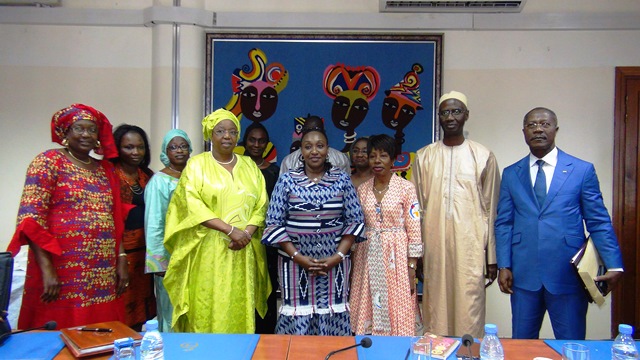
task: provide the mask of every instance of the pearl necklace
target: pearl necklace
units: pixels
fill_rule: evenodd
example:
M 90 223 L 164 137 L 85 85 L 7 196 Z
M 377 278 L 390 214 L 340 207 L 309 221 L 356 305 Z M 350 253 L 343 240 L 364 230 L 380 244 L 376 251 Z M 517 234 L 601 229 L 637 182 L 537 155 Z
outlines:
M 180 173 L 180 175 L 182 171 L 174 169 L 170 164 L 168 167 L 168 169 L 169 169 L 177 173 Z
M 230 161 L 226 162 L 224 162 L 217 160 L 213 154 L 212 150 L 211 152 L 212 156 L 216 162 L 222 165 L 227 165 L 232 163 L 235 159 L 235 154 L 232 154 L 232 157 Z
M 389 188 L 389 187 L 388 183 L 382 190 L 377 190 L 375 187 L 375 183 L 372 187 L 373 191 L 380 195 L 384 194 Z
M 72 152 L 72 151 L 67 148 L 67 153 L 74 159 L 81 163 L 86 165 L 90 165 L 92 163 L 92 159 L 90 156 L 89 159 L 90 160 L 84 161 L 76 157 Z
M 323 172 L 320 176 L 312 178 L 307 174 L 309 180 L 317 184 L 322 180 L 322 178 L 326 172 Z M 306 171 L 305 172 L 306 174 Z

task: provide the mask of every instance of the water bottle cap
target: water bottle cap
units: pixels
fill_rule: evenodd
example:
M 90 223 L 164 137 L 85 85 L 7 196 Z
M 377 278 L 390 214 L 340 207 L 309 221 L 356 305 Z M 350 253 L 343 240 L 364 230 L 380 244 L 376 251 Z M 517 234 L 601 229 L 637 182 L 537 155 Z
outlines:
M 497 326 L 494 324 L 485 324 L 485 333 L 490 334 L 497 334 Z
M 130 337 L 126 338 L 116 339 L 114 342 L 114 347 L 119 348 L 129 347 L 133 347 L 134 346 L 134 342 L 133 338 Z
M 625 324 L 619 324 L 619 328 L 618 329 L 620 333 L 627 335 L 631 335 L 633 332 L 633 327 L 629 325 Z
M 148 320 L 146 323 L 146 331 L 158 330 L 158 321 L 154 319 L 152 320 Z

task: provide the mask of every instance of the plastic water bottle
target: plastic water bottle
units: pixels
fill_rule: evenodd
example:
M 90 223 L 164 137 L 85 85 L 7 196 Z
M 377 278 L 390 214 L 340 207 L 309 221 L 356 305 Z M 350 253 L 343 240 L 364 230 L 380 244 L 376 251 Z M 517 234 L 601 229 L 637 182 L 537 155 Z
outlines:
M 141 354 L 141 360 L 164 360 L 164 349 L 162 336 L 158 330 L 158 324 L 157 320 L 150 320 L 146 322 L 146 331 L 142 339 L 141 344 L 140 350 Z
M 134 345 L 134 340 L 130 337 L 118 339 L 114 341 L 114 355 L 113 360 L 136 360 Z
M 504 360 L 504 353 L 503 348 L 499 339 L 497 335 L 497 326 L 493 324 L 485 324 L 485 335 L 481 343 L 480 350 L 480 358 L 483 360 Z
M 611 351 L 612 355 L 612 360 L 629 360 L 638 359 L 638 351 L 634 340 L 632 337 L 633 331 L 633 327 L 629 325 L 625 324 L 620 324 L 618 330 L 619 328 L 619 334 L 615 339 L 613 343 Z

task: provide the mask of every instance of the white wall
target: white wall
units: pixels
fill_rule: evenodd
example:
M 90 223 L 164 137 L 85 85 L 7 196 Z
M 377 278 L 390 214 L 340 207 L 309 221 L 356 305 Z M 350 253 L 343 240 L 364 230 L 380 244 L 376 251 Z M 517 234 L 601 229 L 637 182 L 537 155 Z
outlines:
M 445 52 L 444 91 L 455 89 L 466 93 L 469 98 L 470 119 L 465 127 L 469 137 L 490 147 L 495 153 L 502 169 L 529 153 L 521 131 L 523 115 L 529 110 L 537 106 L 547 106 L 557 112 L 560 129 L 556 141 L 559 148 L 595 164 L 607 208 L 611 209 L 612 202 L 614 66 L 640 65 L 640 50 L 627 48 L 640 46 L 639 32 L 600 32 L 579 31 L 575 32 L 445 32 Z M 494 285 L 487 292 L 487 321 L 497 323 L 502 335 L 510 335 L 510 299 Z M 606 303 L 600 308 L 594 304 L 589 306 L 587 337 L 593 339 L 609 338 L 611 297 L 606 297 Z M 540 335 L 544 338 L 554 338 L 547 318 Z
M 430 29 L 425 32 L 444 32 L 443 91 L 456 90 L 466 93 L 469 99 L 470 117 L 466 130 L 471 138 L 493 149 L 502 168 L 524 156 L 528 151 L 521 133 L 522 116 L 534 106 L 545 106 L 555 110 L 559 118 L 560 131 L 556 140 L 559 148 L 593 162 L 597 169 L 607 207 L 611 208 L 612 190 L 614 66 L 640 66 L 640 30 L 600 31 L 471 31 L 463 30 L 441 31 Z M 170 128 L 171 44 L 171 25 L 158 25 L 151 27 L 114 27 L 11 25 L 0 23 L 0 139 L 4 146 L 0 160 L 2 187 L 0 194 L 0 249 L 4 249 L 12 235 L 26 168 L 36 154 L 55 145 L 50 142 L 49 121 L 55 111 L 74 102 L 84 102 L 104 112 L 115 125 L 126 122 L 142 126 L 152 137 L 152 151 L 159 146 L 162 134 Z M 201 142 L 199 121 L 203 113 L 204 29 L 196 26 L 182 26 L 180 102 L 180 127 L 186 130 L 197 144 Z M 509 299 L 494 285 L 488 291 L 487 321 L 497 323 L 502 337 L 511 335 Z M 610 305 L 609 301 L 600 309 L 592 305 L 589 310 L 587 338 L 609 338 Z M 311 11 L 315 5 L 294 1 L 295 11 Z M 232 2 L 210 1 L 207 5 L 216 11 Z M 257 2 L 275 9 L 280 2 L 270 0 Z M 553 338 L 550 327 L 546 324 L 541 337 Z M 366 11 L 376 12 L 370 1 L 360 0 L 367 3 Z M 403 17 L 396 17 L 398 28 L 402 28 Z M 155 158 L 152 167 L 159 169 L 159 161 Z

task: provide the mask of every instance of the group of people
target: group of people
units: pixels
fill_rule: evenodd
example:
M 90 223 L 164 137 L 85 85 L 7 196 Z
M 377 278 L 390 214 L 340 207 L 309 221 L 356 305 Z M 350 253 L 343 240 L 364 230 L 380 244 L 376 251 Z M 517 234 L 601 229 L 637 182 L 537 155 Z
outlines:
M 117 319 L 135 328 L 157 315 L 161 331 L 217 333 L 263 333 L 329 335 L 370 334 L 374 335 L 413 336 L 422 313 L 426 330 L 437 334 L 482 336 L 485 314 L 485 289 L 497 278 L 502 291 L 511 295 L 513 338 L 537 338 L 545 311 L 549 312 L 556 339 L 585 339 L 587 299 L 568 261 L 585 241 L 585 225 L 609 271 L 599 279 L 614 287 L 622 272 L 621 255 L 592 165 L 556 149 L 554 140 L 558 127 L 555 112 L 545 108 L 535 108 L 524 116 L 523 133 L 532 153 L 504 170 L 502 180 L 495 156 L 485 146 L 464 138 L 463 129 L 469 115 L 466 95 L 453 91 L 440 97 L 437 111 L 443 138 L 417 151 L 410 182 L 394 174 L 393 165 L 397 155 L 394 138 L 384 134 L 358 139 L 351 145 L 351 158 L 331 148 L 321 118 L 310 117 L 305 123 L 300 148 L 282 161 L 282 168 L 262 158 L 270 136 L 259 122 L 248 126 L 242 139 L 244 156 L 236 153 L 241 133 L 240 122 L 232 112 L 220 108 L 202 119 L 203 137 L 211 143 L 211 150 L 191 157 L 193 147 L 187 134 L 180 130 L 170 130 L 162 141 L 160 158 L 165 167 L 154 175 L 149 169 L 150 151 L 146 134 L 137 126 L 121 125 L 112 134 L 110 121 L 98 110 L 78 103 L 55 113 L 51 121 L 52 139 L 64 147 L 39 154 L 28 168 L 15 234 L 8 248 L 15 254 L 23 244 L 30 249 L 19 328 L 35 327 L 53 318 L 61 328 Z M 424 278 L 422 310 L 417 299 L 417 278 Z M 280 289 L 281 305 L 277 310 L 276 287 Z
M 466 333 L 480 337 L 485 316 L 485 288 L 498 279 L 501 292 L 511 295 L 512 338 L 538 338 L 544 315 L 548 312 L 556 339 L 585 339 L 588 297 L 569 262 L 586 241 L 585 228 L 591 237 L 608 271 L 594 280 L 606 281 L 610 290 L 614 288 L 623 271 L 620 249 L 609 215 L 605 207 L 593 165 L 563 152 L 555 146 L 555 136 L 559 129 L 557 115 L 551 110 L 540 106 L 531 110 L 523 118 L 523 134 L 531 153 L 504 170 L 501 180 L 495 156 L 484 146 L 464 137 L 464 126 L 469 117 L 466 95 L 453 91 L 440 97 L 438 113 L 443 139 L 417 151 L 412 174 L 422 211 L 422 233 L 425 249 L 423 261 L 425 281 L 423 304 L 426 329 L 434 333 L 460 335 Z

